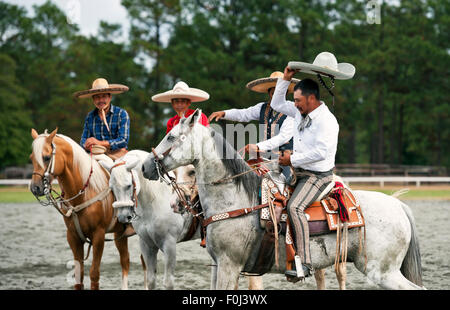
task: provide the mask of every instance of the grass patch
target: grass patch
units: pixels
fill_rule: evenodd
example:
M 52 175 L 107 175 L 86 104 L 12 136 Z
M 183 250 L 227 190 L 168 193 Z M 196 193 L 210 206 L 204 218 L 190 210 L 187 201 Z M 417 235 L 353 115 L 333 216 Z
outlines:
M 430 199 L 443 200 L 450 200 L 450 186 L 445 185 L 425 186 L 418 187 L 412 186 L 413 187 L 399 186 L 388 186 L 382 187 L 371 185 L 351 185 L 351 188 L 357 190 L 363 190 L 378 191 L 390 195 L 399 190 L 405 188 L 409 188 L 410 191 L 400 197 L 403 200 L 426 200 Z M 37 200 L 26 186 L 0 186 L 0 203 L 28 203 L 37 202 Z M 60 188 L 57 184 L 52 187 L 58 192 L 60 192 Z
M 431 199 L 450 200 L 450 186 L 445 185 L 425 186 L 418 187 L 412 186 L 413 187 L 401 186 L 388 186 L 382 187 L 370 185 L 351 185 L 351 189 L 363 190 L 376 191 L 384 193 L 390 195 L 397 191 L 401 189 L 408 188 L 409 192 L 398 197 L 403 200 L 418 200 L 425 199 L 423 200 Z
M 30 191 L 27 186 L 0 186 L 0 203 L 29 203 L 38 202 L 34 195 Z M 59 186 L 55 185 L 53 187 L 56 191 L 60 192 Z

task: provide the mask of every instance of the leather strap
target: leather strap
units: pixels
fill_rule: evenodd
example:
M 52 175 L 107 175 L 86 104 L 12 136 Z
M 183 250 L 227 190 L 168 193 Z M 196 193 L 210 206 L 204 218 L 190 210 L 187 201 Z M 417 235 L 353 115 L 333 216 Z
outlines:
M 266 204 L 262 204 L 249 208 L 245 208 L 222 213 L 212 216 L 204 220 L 202 224 L 204 228 L 205 227 L 211 223 L 231 218 L 239 217 L 250 213 L 259 209 L 261 209 L 268 206 L 268 203 L 264 203 Z

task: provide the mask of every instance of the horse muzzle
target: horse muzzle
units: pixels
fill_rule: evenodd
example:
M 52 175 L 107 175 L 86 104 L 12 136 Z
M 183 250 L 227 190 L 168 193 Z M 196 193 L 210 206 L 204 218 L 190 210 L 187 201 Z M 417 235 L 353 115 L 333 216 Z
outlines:
M 160 178 L 159 177 L 157 169 L 157 164 L 154 157 L 150 155 L 146 162 L 142 165 L 142 171 L 143 175 L 146 179 L 153 180 L 157 180 Z

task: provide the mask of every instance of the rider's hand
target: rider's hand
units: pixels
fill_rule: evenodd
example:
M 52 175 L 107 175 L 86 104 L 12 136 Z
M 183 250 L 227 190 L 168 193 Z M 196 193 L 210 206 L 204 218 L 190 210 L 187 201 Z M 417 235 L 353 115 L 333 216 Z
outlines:
M 217 121 L 225 116 L 225 112 L 223 111 L 217 111 L 219 112 L 214 112 L 209 116 L 208 121 L 211 122 L 211 120 L 215 118 L 215 121 Z
M 289 81 L 291 80 L 295 73 L 299 72 L 299 69 L 292 69 L 287 66 L 286 66 L 284 70 L 284 75 L 283 79 Z
M 284 166 L 288 166 L 291 165 L 291 159 L 290 161 L 291 152 L 289 151 L 282 151 L 279 157 L 279 164 Z
M 259 151 L 259 147 L 255 144 L 247 144 L 244 149 L 246 153 L 250 154 L 252 158 L 253 157 L 257 157 L 256 156 L 252 156 L 252 155 L 254 155 L 258 153 Z

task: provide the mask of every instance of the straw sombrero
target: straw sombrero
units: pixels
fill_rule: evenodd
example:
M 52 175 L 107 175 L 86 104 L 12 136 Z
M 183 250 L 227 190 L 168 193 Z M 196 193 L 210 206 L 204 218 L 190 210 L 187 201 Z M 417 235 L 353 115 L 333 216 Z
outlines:
M 75 97 L 82 98 L 86 98 L 91 97 L 94 95 L 103 93 L 118 94 L 128 91 L 130 89 L 126 86 L 121 84 L 108 84 L 107 80 L 103 78 L 99 78 L 95 80 L 94 80 L 92 84 L 92 88 L 87 90 L 79 91 L 75 93 L 74 94 Z
M 323 52 L 318 54 L 312 64 L 303 62 L 290 61 L 287 66 L 292 69 L 299 69 L 301 73 L 318 74 L 342 80 L 350 79 L 354 76 L 355 72 L 355 68 L 352 64 L 348 63 L 338 63 L 336 57 L 332 53 L 328 52 Z
M 283 78 L 284 74 L 283 73 L 279 71 L 275 71 L 269 77 L 257 79 L 247 83 L 246 87 L 251 90 L 256 92 L 263 93 L 267 93 L 268 89 L 273 88 L 275 87 L 277 82 L 278 78 Z M 288 89 L 288 93 L 292 93 L 295 85 L 296 84 L 301 80 L 293 78 L 292 79 Z
M 154 95 L 151 99 L 156 102 L 170 102 L 174 99 L 189 99 L 193 102 L 199 102 L 204 101 L 209 99 L 210 95 L 206 92 L 202 90 L 195 88 L 190 88 L 185 82 L 179 81 L 181 82 L 176 83 L 172 90 L 166 91 L 166 92 Z

